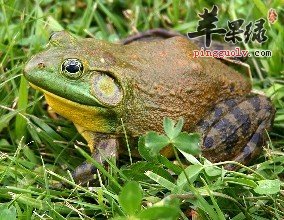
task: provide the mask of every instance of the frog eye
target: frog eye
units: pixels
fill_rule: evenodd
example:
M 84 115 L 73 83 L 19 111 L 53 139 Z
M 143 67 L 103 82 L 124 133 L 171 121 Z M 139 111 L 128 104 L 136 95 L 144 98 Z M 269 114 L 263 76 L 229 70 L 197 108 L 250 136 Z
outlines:
M 75 58 L 68 58 L 70 59 L 66 59 L 62 64 L 61 69 L 62 73 L 68 77 L 68 78 L 75 79 L 79 78 L 82 74 L 83 72 L 83 65 L 81 61 Z
M 96 73 L 93 78 L 92 81 L 92 86 L 91 93 L 103 104 L 110 106 L 114 106 L 118 104 L 121 101 L 122 97 L 122 92 L 121 88 L 118 83 L 117 80 L 105 73 Z

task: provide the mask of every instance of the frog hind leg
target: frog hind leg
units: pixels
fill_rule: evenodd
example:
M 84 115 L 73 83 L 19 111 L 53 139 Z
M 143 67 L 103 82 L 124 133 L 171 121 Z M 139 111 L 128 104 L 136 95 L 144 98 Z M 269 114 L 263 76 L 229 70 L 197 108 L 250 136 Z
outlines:
M 265 139 L 266 132 L 271 126 L 274 117 L 275 111 L 270 100 L 264 96 L 256 94 L 249 94 L 248 96 L 231 99 L 218 103 L 206 117 L 197 124 L 197 131 L 202 133 L 203 135 L 202 151 L 204 156 L 211 161 L 214 162 L 229 160 L 233 160 L 243 164 L 247 164 L 261 152 Z M 224 168 L 231 170 L 237 169 L 237 166 L 229 165 Z
M 265 137 L 265 132 L 266 128 L 265 128 L 267 125 L 265 121 L 264 122 L 260 124 L 260 125 L 256 131 L 252 136 L 249 141 L 242 150 L 233 160 L 234 161 L 244 164 L 248 164 L 251 160 L 255 158 L 260 154 L 262 150 L 262 146 L 265 140 L 264 135 Z M 236 170 L 238 167 L 234 164 L 229 164 L 225 166 L 225 169 L 230 170 Z

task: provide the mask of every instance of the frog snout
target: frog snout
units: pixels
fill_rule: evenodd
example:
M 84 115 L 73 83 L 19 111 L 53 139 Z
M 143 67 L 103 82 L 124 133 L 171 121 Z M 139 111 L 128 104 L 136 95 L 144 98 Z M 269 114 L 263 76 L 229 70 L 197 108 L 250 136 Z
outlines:
M 31 71 L 34 69 L 34 65 L 30 62 L 29 62 L 25 65 L 24 70 L 24 75 L 27 77 L 28 74 L 32 72 Z
M 42 70 L 46 68 L 46 63 L 42 61 L 36 61 L 36 63 L 34 59 L 31 59 L 25 66 L 24 71 L 24 75 L 27 76 L 34 71 Z

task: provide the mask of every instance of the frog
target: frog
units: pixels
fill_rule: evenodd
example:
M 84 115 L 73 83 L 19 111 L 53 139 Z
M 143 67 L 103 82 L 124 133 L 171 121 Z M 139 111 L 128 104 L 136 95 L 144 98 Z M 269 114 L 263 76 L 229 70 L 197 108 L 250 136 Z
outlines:
M 78 38 L 65 31 L 59 31 L 51 35 L 47 48 L 32 57 L 27 63 L 24 70 L 24 75 L 32 87 L 44 93 L 46 101 L 55 112 L 73 122 L 78 131 L 86 141 L 94 159 L 98 162 L 103 164 L 111 157 L 116 157 L 125 151 L 122 141 L 126 133 L 128 139 L 135 140 L 149 131 L 163 132 L 163 120 L 166 116 L 176 120 L 182 117 L 185 121 L 183 130 L 189 132 L 197 132 L 201 134 L 200 148 L 203 156 L 212 162 L 232 160 L 242 164 L 247 164 L 259 155 L 261 151 L 266 138 L 266 131 L 271 128 L 275 112 L 272 101 L 264 95 L 252 92 L 252 86 L 250 80 L 246 76 L 217 59 L 210 57 L 194 58 L 193 50 L 199 49 L 197 45 L 184 36 L 172 36 L 161 39 L 154 39 L 145 41 L 135 40 L 130 43 L 115 43 L 93 38 Z M 96 168 L 87 162 L 75 169 L 73 176 L 76 180 L 81 181 L 87 176 L 96 172 Z M 234 165 L 228 165 L 226 169 L 231 170 L 237 169 Z M 172 156 L 168 151 L 163 153 L 168 157 Z

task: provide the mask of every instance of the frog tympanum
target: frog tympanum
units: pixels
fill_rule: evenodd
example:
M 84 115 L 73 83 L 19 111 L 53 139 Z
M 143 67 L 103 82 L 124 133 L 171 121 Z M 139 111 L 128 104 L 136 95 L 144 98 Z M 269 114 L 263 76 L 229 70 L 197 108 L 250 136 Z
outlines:
M 260 153 L 266 130 L 270 128 L 274 115 L 274 109 L 269 99 L 262 95 L 252 93 L 250 81 L 241 74 L 223 63 L 218 59 L 207 57 L 193 58 L 193 50 L 199 48 L 185 37 L 177 36 L 166 39 L 156 39 L 149 41 L 136 41 L 127 45 L 117 44 L 95 39 L 78 39 L 64 31 L 55 33 L 51 36 L 48 48 L 35 56 L 28 62 L 25 68 L 25 76 L 33 87 L 43 92 L 47 102 L 57 113 L 72 121 L 78 130 L 87 141 L 95 159 L 102 163 L 106 157 L 117 155 L 120 137 L 124 137 L 124 127 L 129 138 L 136 138 L 150 130 L 159 132 L 163 131 L 162 123 L 165 116 L 174 119 L 183 117 L 185 121 L 184 131 L 196 131 L 202 133 L 202 154 L 211 161 L 234 160 L 245 164 Z M 90 165 L 86 164 L 77 169 L 74 173 L 75 178 L 80 179 L 85 169 L 90 169 Z

